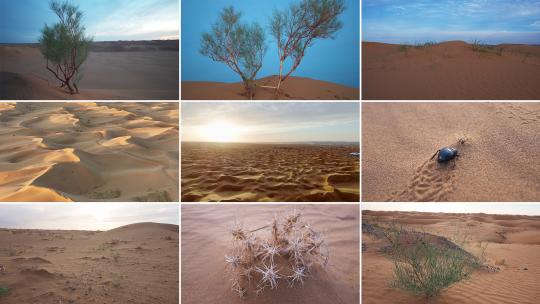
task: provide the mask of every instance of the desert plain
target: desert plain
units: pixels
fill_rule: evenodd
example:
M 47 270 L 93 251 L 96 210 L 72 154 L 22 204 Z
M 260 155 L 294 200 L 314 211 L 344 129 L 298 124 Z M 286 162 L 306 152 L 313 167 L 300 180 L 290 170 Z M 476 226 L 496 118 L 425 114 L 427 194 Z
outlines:
M 291 76 L 282 85 L 277 99 L 304 100 L 359 100 L 359 89 L 330 82 L 313 79 L 312 78 Z M 245 93 L 241 82 L 232 83 L 218 82 L 192 81 L 182 81 L 182 100 L 233 100 L 250 99 Z M 255 94 L 254 99 L 270 100 L 276 98 L 275 94 L 273 89 L 261 87 L 262 86 L 276 86 L 278 77 L 274 75 L 258 79 L 254 82 L 259 86 L 255 90 Z
M 179 181 L 179 149 L 178 122 L 179 112 L 178 103 L 130 102 L 103 103 L 79 102 L 1 102 L 0 108 L 0 201 L 44 202 L 55 201 L 178 201 Z
M 449 41 L 449 42 L 408 45 L 389 44 L 372 42 L 362 42 L 362 99 L 367 100 L 468 100 L 472 99 L 489 100 L 540 100 L 540 45 L 505 44 L 495 45 L 472 44 L 461 41 Z
M 357 205 L 317 205 L 206 205 L 183 205 L 181 214 L 182 218 L 181 241 L 182 239 L 181 274 L 182 289 L 181 302 L 185 304 L 197 303 L 201 304 L 218 303 L 309 303 L 313 304 L 326 303 L 340 303 L 355 304 L 359 302 L 359 209 Z M 275 215 L 291 213 L 295 209 L 301 212 L 305 222 L 323 235 L 329 251 L 329 258 L 326 266 L 314 265 L 311 269 L 310 277 L 304 280 L 304 286 L 289 288 L 284 280 L 279 280 L 276 288 L 266 290 L 257 296 L 251 291 L 243 299 L 231 290 L 230 279 L 227 274 L 225 255 L 229 254 L 232 245 L 231 238 L 231 229 L 235 228 L 234 223 L 240 223 L 244 229 L 256 229 L 271 222 Z M 259 230 L 257 236 L 261 236 L 268 231 Z
M 299 201 L 359 201 L 359 157 L 350 154 L 358 152 L 358 145 L 350 143 L 275 144 L 263 143 L 234 143 L 182 142 L 182 178 L 181 183 L 182 201 L 219 201 L 223 202 L 258 201 L 280 201 L 284 202 Z
M 362 218 L 362 304 L 377 303 L 477 303 L 536 303 L 540 294 L 540 216 L 476 214 L 402 212 L 387 212 L 363 210 Z M 389 287 L 393 275 L 394 264 L 385 252 L 385 248 L 388 244 L 384 237 L 381 237 L 379 227 L 383 227 L 391 223 L 409 229 L 434 235 L 433 240 L 442 237 L 449 240 L 466 236 L 467 242 L 461 248 L 476 256 L 480 256 L 483 250 L 485 260 L 484 265 L 473 272 L 468 278 L 445 289 L 437 296 L 428 299 L 422 295 L 413 295 L 401 290 Z
M 152 41 L 121 41 L 99 42 L 93 43 L 86 61 L 82 67 L 83 77 L 79 84 L 80 94 L 71 95 L 65 90 L 60 88 L 60 83 L 46 68 L 46 62 L 41 53 L 37 44 L 10 45 L 0 45 L 0 99 L 5 100 L 152 100 L 178 100 L 179 94 L 179 40 L 154 40 Z
M 4 304 L 33 303 L 51 304 L 66 303 L 132 303 L 177 304 L 179 296 L 178 266 L 179 258 L 179 238 L 177 225 L 152 223 L 137 223 L 106 231 L 44 230 L 18 229 L 0 229 L 0 287 L 10 289 L 6 294 L 0 295 L 0 302 Z
M 362 116 L 362 196 L 364 201 L 453 201 L 462 202 L 485 201 L 489 202 L 518 201 L 536 202 L 540 200 L 540 102 L 526 103 L 436 103 L 373 103 L 363 103 Z M 443 163 L 439 164 L 432 156 L 437 150 L 449 146 L 457 148 L 459 156 L 455 162 Z

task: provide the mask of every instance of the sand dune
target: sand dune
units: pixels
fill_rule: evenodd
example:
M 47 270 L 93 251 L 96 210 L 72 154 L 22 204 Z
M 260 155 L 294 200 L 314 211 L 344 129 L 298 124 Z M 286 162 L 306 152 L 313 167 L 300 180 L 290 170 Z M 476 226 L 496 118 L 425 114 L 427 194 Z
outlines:
M 540 250 L 538 241 L 540 237 L 540 217 L 514 216 L 505 216 L 506 226 L 500 223 L 497 215 L 475 214 L 437 214 L 402 212 L 385 212 L 363 211 L 363 222 L 384 223 L 394 222 L 408 228 L 412 228 L 448 238 L 465 235 L 471 238 L 465 249 L 477 255 L 479 251 L 478 242 L 487 243 L 486 256 L 486 263 L 498 269 L 495 273 L 480 269 L 475 271 L 469 279 L 452 286 L 435 298 L 430 299 L 429 303 L 536 303 L 539 295 L 538 279 L 540 275 Z M 380 252 L 383 241 L 363 231 L 362 238 L 363 246 L 366 250 L 362 252 L 362 303 L 427 303 L 425 297 L 411 295 L 399 290 L 387 287 L 392 278 L 393 264 L 391 260 Z M 430 223 L 423 222 L 430 219 Z
M 245 299 L 241 299 L 231 290 L 226 273 L 226 264 L 223 256 L 230 250 L 230 230 L 235 219 L 243 223 L 246 228 L 264 226 L 278 212 L 288 212 L 294 206 L 274 205 L 241 206 L 237 205 L 183 205 L 182 210 L 182 241 L 181 274 L 182 296 L 181 300 L 182 304 L 199 303 L 309 303 L 313 304 L 326 303 L 348 303 L 355 304 L 359 302 L 359 237 L 358 233 L 359 213 L 358 206 L 348 205 L 310 205 L 298 206 L 307 222 L 317 229 L 323 232 L 330 254 L 327 267 L 313 268 L 313 278 L 306 280 L 303 288 L 287 288 L 286 283 L 280 282 L 277 289 L 269 290 L 258 296 L 251 295 Z
M 262 144 L 206 143 L 184 142 L 182 146 L 182 201 L 325 201 L 359 201 L 359 159 L 349 154 L 358 151 L 358 146 L 351 144 L 338 145 L 312 144 Z
M 0 142 L 0 201 L 178 201 L 178 144 L 178 119 L 179 111 L 177 103 L 67 103 L 42 102 L 38 103 L 0 103 Z
M 0 229 L 0 264 L 7 269 L 0 274 L 0 286 L 9 288 L 10 292 L 1 298 L 1 303 L 40 303 L 44 304 L 75 303 L 178 303 L 178 263 L 179 259 L 178 250 L 179 237 L 178 226 L 152 223 L 139 223 L 107 231 L 28 230 Z
M 282 86 L 283 95 L 278 99 L 289 99 L 300 100 L 304 99 L 311 100 L 335 100 L 333 99 L 344 100 L 350 99 L 353 100 L 359 100 L 359 89 L 345 86 L 329 82 L 303 77 L 294 77 L 290 76 Z M 210 100 L 221 99 L 230 100 L 249 99 L 243 94 L 244 90 L 241 82 L 233 83 L 210 82 L 198 81 L 182 81 L 181 88 L 183 100 L 198 100 L 196 99 Z M 273 89 L 258 87 L 255 93 L 255 99 L 274 99 L 274 93 Z M 277 76 L 270 76 L 256 80 L 256 84 L 264 86 L 275 86 L 277 83 Z
M 492 48 L 486 47 L 482 48 L 478 51 L 473 51 L 473 46 L 460 41 L 452 41 L 429 46 L 410 47 L 400 45 L 366 42 L 362 43 L 362 85 L 363 99 L 378 99 L 387 100 L 406 99 L 410 100 L 419 99 L 484 99 L 507 100 L 524 99 L 535 100 L 540 98 L 540 46 L 518 45 L 500 45 Z
M 45 61 L 36 45 L 24 45 L 0 46 L 0 99 L 7 100 L 62 100 L 66 99 L 91 100 L 127 100 L 131 99 L 154 100 L 177 100 L 179 79 L 178 41 L 139 41 L 125 42 L 100 42 L 94 43 L 88 58 L 83 67 L 83 77 L 79 85 L 80 94 L 70 95 L 64 90 L 59 88 L 59 82 L 45 67 Z
M 540 103 L 364 103 L 362 112 L 362 139 L 363 143 L 362 182 L 363 200 L 368 201 L 540 201 L 540 195 L 540 112 Z M 458 145 L 460 156 L 455 166 L 440 164 L 430 158 L 436 150 L 449 145 L 456 145 L 458 138 L 467 138 L 465 145 Z

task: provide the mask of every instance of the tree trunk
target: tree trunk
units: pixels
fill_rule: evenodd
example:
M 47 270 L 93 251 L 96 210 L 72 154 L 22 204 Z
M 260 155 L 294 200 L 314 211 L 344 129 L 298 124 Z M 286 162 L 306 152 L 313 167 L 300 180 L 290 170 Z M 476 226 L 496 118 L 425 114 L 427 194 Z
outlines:
M 276 87 L 275 93 L 275 97 L 277 100 L 279 93 L 279 91 L 282 80 L 283 65 L 283 61 L 284 60 L 280 59 L 280 69 L 279 74 L 278 83 Z

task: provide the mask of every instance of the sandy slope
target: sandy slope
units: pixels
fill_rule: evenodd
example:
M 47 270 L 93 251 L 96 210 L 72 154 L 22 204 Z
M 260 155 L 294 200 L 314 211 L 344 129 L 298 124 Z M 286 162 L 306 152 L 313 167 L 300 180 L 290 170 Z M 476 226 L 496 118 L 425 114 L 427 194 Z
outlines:
M 319 80 L 303 77 L 294 77 L 290 76 L 282 85 L 283 93 L 279 99 L 291 99 L 300 100 L 304 99 L 311 100 L 334 100 L 359 99 L 359 89 Z M 199 81 L 182 81 L 181 88 L 183 100 L 195 100 L 200 99 L 209 100 L 222 99 L 231 100 L 248 99 L 243 94 L 244 90 L 241 82 L 233 83 L 207 82 Z M 273 89 L 265 88 L 257 88 L 255 95 L 255 99 L 274 99 L 274 93 Z M 277 76 L 270 76 L 256 80 L 256 84 L 265 86 L 275 86 L 277 83 Z
M 390 288 L 388 285 L 392 278 L 393 266 L 392 261 L 378 251 L 385 243 L 381 240 L 363 232 L 362 241 L 367 248 L 362 254 L 362 304 L 377 303 L 464 303 L 468 304 L 475 303 L 481 304 L 494 303 L 537 303 L 540 295 L 540 217 L 513 216 L 508 215 L 421 213 L 399 212 L 383 212 L 363 211 L 362 221 L 385 223 L 392 221 L 407 227 L 450 238 L 459 235 L 466 235 L 470 237 L 470 241 L 465 247 L 468 251 L 478 255 L 478 242 L 487 242 L 486 257 L 488 264 L 499 268 L 500 272 L 489 272 L 485 270 L 476 270 L 470 279 L 453 285 L 439 296 L 427 302 L 424 297 L 411 295 L 403 291 Z
M 178 226 L 174 225 L 150 223 L 139 223 L 118 228 L 104 232 L 90 231 L 19 230 L 7 229 L 0 229 L 0 264 L 6 268 L 5 272 L 0 273 L 0 285 L 10 288 L 10 293 L 0 299 L 2 304 L 34 303 L 47 304 L 70 303 L 135 303 L 174 304 L 178 303 L 178 242 Z
M 350 205 L 296 205 L 303 214 L 306 221 L 324 234 L 330 253 L 328 265 L 324 268 L 313 268 L 314 278 L 306 280 L 303 288 L 287 288 L 286 283 L 280 281 L 277 289 L 267 290 L 261 295 L 257 297 L 251 294 L 246 299 L 242 300 L 230 290 L 224 258 L 230 248 L 230 229 L 235 219 L 243 223 L 246 228 L 259 227 L 272 220 L 275 213 L 291 211 L 293 206 L 279 205 L 225 205 L 182 205 L 182 242 L 181 273 L 182 295 L 181 302 L 185 304 L 234 303 L 256 304 L 273 303 L 304 303 L 317 304 L 321 303 L 354 304 L 359 303 L 359 213 L 358 206 Z
M 15 46 L 0 46 L 0 99 L 9 100 L 60 100 L 64 99 L 95 100 L 120 100 L 129 99 L 158 100 L 178 100 L 178 92 L 179 74 L 178 43 L 171 45 L 172 41 L 150 42 L 119 42 L 95 43 L 83 68 L 83 77 L 79 86 L 80 94 L 72 95 L 67 94 L 64 90 L 59 88 L 59 82 L 45 67 L 45 62 L 40 52 L 36 46 L 29 45 Z
M 471 45 L 458 41 L 452 41 L 421 48 L 408 47 L 391 44 L 364 42 L 362 46 L 362 89 L 363 99 L 385 99 L 389 100 L 402 99 L 488 99 L 506 100 L 527 99 L 540 99 L 540 46 L 516 45 L 501 45 L 492 50 L 488 49 L 484 52 L 474 52 Z M 501 48 L 503 53 L 498 54 Z
M 178 103 L 53 103 L 49 102 L 33 103 L 4 103 L 0 104 L 0 201 L 172 201 L 178 200 L 178 139 Z
M 359 201 L 359 158 L 348 154 L 359 151 L 357 145 L 290 144 L 233 144 L 182 142 L 182 201 L 348 201 Z
M 540 201 L 540 103 L 364 103 L 362 111 L 362 151 L 363 155 L 362 168 L 362 181 L 363 201 Z M 454 144 L 460 136 L 468 139 L 465 145 L 458 145 L 461 155 L 455 165 L 439 165 L 429 159 L 437 149 Z

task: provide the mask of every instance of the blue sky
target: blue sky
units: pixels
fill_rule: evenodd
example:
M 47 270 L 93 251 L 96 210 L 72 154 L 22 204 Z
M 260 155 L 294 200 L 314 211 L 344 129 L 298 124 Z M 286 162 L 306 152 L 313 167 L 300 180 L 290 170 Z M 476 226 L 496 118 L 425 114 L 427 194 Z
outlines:
M 279 63 L 276 44 L 268 29 L 268 21 L 274 8 L 279 9 L 288 8 L 289 4 L 301 0 L 279 0 L 265 1 L 243 0 L 182 0 L 182 25 L 181 29 L 182 43 L 182 80 L 201 81 L 234 82 L 241 81 L 239 77 L 223 63 L 215 62 L 199 53 L 201 35 L 205 32 L 209 32 L 212 26 L 218 19 L 220 11 L 226 6 L 233 5 L 236 10 L 244 13 L 240 21 L 250 23 L 256 21 L 260 23 L 266 31 L 268 50 L 264 59 L 262 68 L 256 78 L 279 74 Z M 292 75 L 306 77 L 333 82 L 352 87 L 359 87 L 359 0 L 345 0 L 346 9 L 340 18 L 343 23 L 343 27 L 337 34 L 335 39 L 318 40 L 307 51 L 300 65 Z
M 130 224 L 142 222 L 152 222 L 174 224 L 179 225 L 179 212 L 178 205 L 170 204 L 139 204 L 111 203 L 65 204 L 0 204 L 0 228 L 33 229 L 92 230 L 107 230 Z
M 392 43 L 416 43 L 414 42 L 461 40 L 469 42 L 476 40 L 489 44 L 511 43 L 540 44 L 540 1 L 536 0 L 364 0 L 362 8 L 362 29 L 363 41 L 370 41 Z
M 77 5 L 84 14 L 83 22 L 87 29 L 87 34 L 94 36 L 95 41 L 134 40 L 167 39 L 178 39 L 179 28 L 179 5 L 178 0 L 70 0 L 70 3 Z M 37 42 L 41 30 L 45 24 L 51 25 L 57 22 L 57 18 L 49 7 L 49 0 L 0 0 L 0 43 L 28 43 Z
M 182 136 L 182 141 L 194 141 L 253 142 L 298 142 L 321 141 L 336 141 L 359 142 L 359 104 L 355 102 L 335 102 L 331 103 L 317 102 L 266 102 L 258 103 L 236 102 L 198 102 L 196 103 L 183 103 L 181 112 Z

